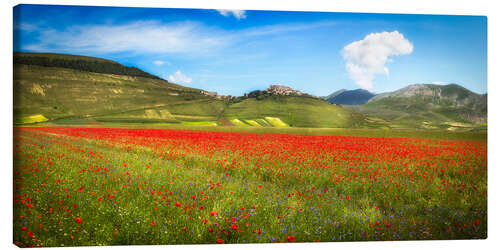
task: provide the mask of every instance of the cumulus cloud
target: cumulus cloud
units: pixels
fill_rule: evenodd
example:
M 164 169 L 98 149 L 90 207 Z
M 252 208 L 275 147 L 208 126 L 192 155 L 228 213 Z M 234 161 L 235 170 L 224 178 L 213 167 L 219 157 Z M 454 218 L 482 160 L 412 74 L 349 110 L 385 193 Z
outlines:
M 171 82 L 182 84 L 189 84 L 192 82 L 192 78 L 189 77 L 185 75 L 179 70 L 175 72 L 174 75 L 170 75 L 168 79 Z
M 161 66 L 165 64 L 165 62 L 160 60 L 155 60 L 153 63 L 158 66 Z
M 217 10 L 220 14 L 227 17 L 228 16 L 232 15 L 237 19 L 242 19 L 246 18 L 246 15 L 244 10 Z
M 382 74 L 389 75 L 389 70 L 386 66 L 386 62 L 392 62 L 391 56 L 405 55 L 413 52 L 413 45 L 402 34 L 397 31 L 390 32 L 372 33 L 368 35 L 362 40 L 351 43 L 343 48 L 343 55 L 346 62 L 346 69 L 351 79 L 362 88 L 367 89 L 373 88 L 373 81 L 376 74 Z

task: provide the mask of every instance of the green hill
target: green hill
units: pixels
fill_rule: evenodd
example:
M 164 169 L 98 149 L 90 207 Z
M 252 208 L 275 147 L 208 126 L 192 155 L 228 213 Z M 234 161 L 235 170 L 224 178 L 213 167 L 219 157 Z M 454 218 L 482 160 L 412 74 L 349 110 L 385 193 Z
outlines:
M 26 62 L 14 64 L 14 122 L 18 124 L 41 121 L 40 116 L 50 121 L 63 122 L 69 123 L 80 120 L 91 121 L 109 121 L 164 122 L 180 122 L 184 120 L 217 120 L 225 104 L 221 101 L 206 95 L 197 89 L 189 88 L 174 84 L 156 77 L 150 77 L 144 72 L 140 74 L 148 77 L 134 75 L 139 71 L 127 71 L 127 67 L 111 61 L 87 57 L 64 55 L 45 54 L 27 55 L 16 53 L 16 56 L 42 58 L 47 55 L 48 60 L 39 60 L 51 63 L 56 57 L 58 61 L 54 66 L 43 66 L 32 64 Z M 113 64 L 125 68 L 114 73 L 100 73 L 61 67 L 67 61 L 85 61 L 99 65 L 103 63 Z
M 358 113 L 350 111 L 338 106 L 329 103 L 321 99 L 308 97 L 294 96 L 284 96 L 275 95 L 259 100 L 256 98 L 249 98 L 237 103 L 231 105 L 224 111 L 224 117 L 229 120 L 238 119 L 242 121 L 249 120 L 265 119 L 267 117 L 273 117 L 278 118 L 289 126 L 298 127 L 357 127 L 365 125 L 365 116 Z
M 346 106 L 346 108 L 366 114 L 378 117 L 399 124 L 410 127 L 433 128 L 442 127 L 442 128 L 470 126 L 475 126 L 482 123 L 486 123 L 487 117 L 487 108 L 486 95 L 480 95 L 472 92 L 456 84 L 441 85 L 427 84 L 414 84 L 393 92 L 380 94 L 372 98 L 365 105 L 350 106 Z

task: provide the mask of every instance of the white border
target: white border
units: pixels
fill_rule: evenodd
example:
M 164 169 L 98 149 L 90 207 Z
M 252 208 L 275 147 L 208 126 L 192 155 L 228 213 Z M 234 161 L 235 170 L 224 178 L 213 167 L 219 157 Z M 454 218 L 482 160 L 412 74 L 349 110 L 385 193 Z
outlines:
M 144 246 L 112 247 L 116 249 L 197 249 L 201 247 L 209 249 L 228 249 L 232 248 L 245 249 L 261 248 L 270 249 L 300 249 L 304 247 L 315 247 L 321 249 L 350 249 L 354 248 L 373 249 L 392 249 L 396 248 L 413 249 L 429 248 L 450 249 L 487 249 L 500 245 L 499 236 L 499 212 L 498 199 L 499 157 L 493 157 L 500 155 L 495 143 L 499 137 L 498 115 L 494 113 L 499 104 L 500 98 L 498 98 L 499 88 L 496 84 L 500 84 L 498 73 L 498 54 L 500 43 L 498 36 L 500 10 L 495 6 L 495 1 L 431 0 L 405 1 L 391 0 L 379 0 L 375 1 L 365 0 L 333 1 L 307 0 L 308 1 L 284 0 L 273 1 L 265 0 L 246 0 L 242 1 L 220 0 L 205 1 L 201 0 L 43 0 L 27 0 L 23 1 L 3 0 L 1 11 L 2 25 L 1 54 L 1 96 L 2 106 L 1 121 L 3 142 L 1 146 L 2 161 L 1 201 L 5 204 L 1 208 L 0 218 L 2 237 L 0 246 L 10 248 L 16 248 L 12 243 L 12 7 L 20 3 L 29 4 L 43 4 L 109 6 L 184 8 L 274 10 L 380 13 L 433 14 L 484 15 L 488 17 L 488 71 L 489 141 L 489 183 L 488 198 L 489 206 L 488 223 L 489 227 L 487 240 L 435 241 L 389 242 L 311 243 L 285 244 L 207 245 Z M 94 249 L 109 249 L 100 247 Z

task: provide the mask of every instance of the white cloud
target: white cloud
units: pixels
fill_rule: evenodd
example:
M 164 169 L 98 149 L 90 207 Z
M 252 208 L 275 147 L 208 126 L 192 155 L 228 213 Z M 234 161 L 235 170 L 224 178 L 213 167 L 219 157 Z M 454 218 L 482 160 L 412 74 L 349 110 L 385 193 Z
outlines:
M 104 54 L 123 53 L 156 55 L 161 54 L 179 54 L 201 56 L 209 56 L 217 53 L 221 50 L 257 37 L 265 37 L 287 33 L 336 25 L 335 22 L 298 23 L 282 24 L 255 27 L 234 31 L 207 26 L 196 22 L 186 22 L 166 23 L 158 21 L 137 21 L 118 25 L 111 24 L 85 25 L 71 26 L 65 29 L 36 29 L 34 37 L 39 41 L 31 44 L 23 45 L 21 49 L 40 52 L 72 53 L 87 54 Z M 29 24 L 24 24 L 23 29 L 28 29 L 33 27 Z M 165 64 L 171 64 L 165 60 Z
M 376 74 L 382 74 L 389 75 L 389 69 L 384 65 L 388 62 L 392 62 L 391 56 L 405 55 L 413 52 L 413 45 L 402 34 L 397 31 L 392 32 L 372 33 L 368 35 L 362 40 L 351 43 L 343 48 L 343 55 L 346 62 L 346 69 L 348 72 L 351 79 L 362 88 L 367 89 L 373 88 L 373 81 Z
M 155 60 L 153 63 L 158 66 L 161 66 L 165 64 L 165 62 L 160 60 Z
M 121 52 L 144 53 L 187 53 L 206 52 L 210 51 L 224 43 L 216 30 L 212 30 L 196 23 L 191 22 L 171 23 L 166 24 L 158 21 L 139 21 L 120 25 L 96 25 L 72 26 L 64 30 L 56 30 L 52 29 L 46 30 L 40 33 L 38 38 L 40 42 L 26 46 L 25 49 L 41 51 L 49 51 L 90 52 L 107 53 Z
M 189 77 L 183 74 L 181 74 L 183 73 L 179 70 L 175 72 L 174 75 L 170 75 L 168 79 L 170 82 L 182 84 L 189 84 L 192 82 L 192 78 Z
M 228 16 L 232 15 L 237 19 L 242 19 L 246 18 L 246 14 L 244 10 L 217 10 L 220 14 L 227 17 Z

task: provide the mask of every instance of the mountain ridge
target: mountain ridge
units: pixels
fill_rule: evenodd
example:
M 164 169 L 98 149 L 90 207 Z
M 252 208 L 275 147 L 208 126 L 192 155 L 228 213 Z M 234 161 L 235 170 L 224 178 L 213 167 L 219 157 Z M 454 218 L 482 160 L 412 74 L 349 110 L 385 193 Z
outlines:
M 457 84 L 453 83 L 444 85 L 430 84 L 412 84 L 397 90 L 390 92 L 382 93 L 371 98 L 366 104 L 348 108 L 362 113 L 373 115 L 385 119 L 409 124 L 450 123 L 469 123 L 478 124 L 487 122 L 487 94 L 477 94 Z
M 324 99 L 333 104 L 350 105 L 357 105 L 364 104 L 373 97 L 375 96 L 375 94 L 363 89 L 348 90 L 342 89 L 340 90 L 335 92 L 324 98 Z

